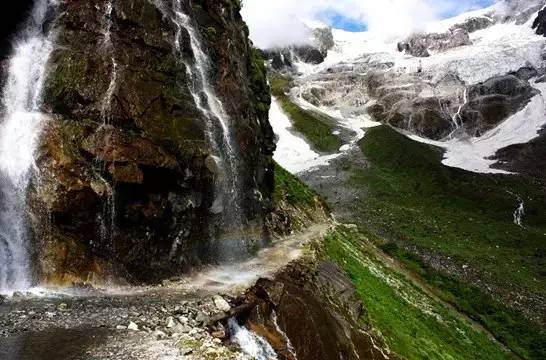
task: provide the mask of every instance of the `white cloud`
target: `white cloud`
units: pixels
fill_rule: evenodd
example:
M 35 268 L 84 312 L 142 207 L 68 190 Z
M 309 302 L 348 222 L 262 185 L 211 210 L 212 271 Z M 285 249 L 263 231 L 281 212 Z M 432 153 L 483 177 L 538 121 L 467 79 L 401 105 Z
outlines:
M 302 43 L 307 41 L 308 35 L 302 21 L 309 20 L 320 20 L 324 13 L 333 12 L 340 14 L 346 18 L 367 24 L 369 30 L 375 32 L 384 37 L 392 37 L 418 30 L 427 22 L 437 19 L 446 12 L 459 12 L 475 7 L 476 0 L 334 0 L 243 0 L 243 15 L 250 28 L 251 38 L 258 47 L 266 48 L 274 46 L 282 46 L 295 43 Z

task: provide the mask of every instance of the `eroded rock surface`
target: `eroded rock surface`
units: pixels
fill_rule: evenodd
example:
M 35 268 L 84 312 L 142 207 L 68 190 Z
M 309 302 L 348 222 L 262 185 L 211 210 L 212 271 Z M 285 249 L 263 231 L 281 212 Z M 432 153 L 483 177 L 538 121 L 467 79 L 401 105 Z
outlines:
M 184 64 L 195 61 L 188 32 L 174 23 L 171 2 L 138 0 L 97 1 L 66 1 L 61 3 L 55 29 L 58 35 L 44 89 L 44 109 L 50 116 L 38 162 L 42 174 L 32 190 L 33 224 L 38 241 L 45 243 L 40 277 L 55 282 L 107 278 L 114 270 L 134 280 L 157 280 L 181 271 L 194 264 L 209 260 L 209 229 L 221 216 L 210 211 L 214 201 L 214 178 L 221 176 L 220 170 L 210 165 L 213 152 L 206 136 L 206 121 L 189 89 L 190 80 Z M 211 64 L 210 82 L 225 108 L 240 155 L 240 183 L 245 221 L 259 230 L 269 209 L 273 183 L 273 166 L 271 158 L 274 147 L 273 133 L 267 119 L 270 98 L 262 62 L 248 39 L 248 34 L 236 2 L 197 1 L 181 1 L 182 10 L 194 21 Z M 181 55 L 175 51 L 175 41 L 178 31 L 180 35 Z
M 254 308 L 248 313 L 239 313 L 239 320 L 268 341 L 279 354 L 279 358 L 289 360 L 297 358 L 301 360 L 322 359 L 382 359 L 389 358 L 375 344 L 381 343 L 370 334 L 360 328 L 358 321 L 363 311 L 362 303 L 357 299 L 354 287 L 343 271 L 333 263 L 320 261 L 316 262 L 301 261 L 292 264 L 278 274 L 274 280 L 260 279 L 255 287 L 248 292 L 243 301 L 254 304 Z

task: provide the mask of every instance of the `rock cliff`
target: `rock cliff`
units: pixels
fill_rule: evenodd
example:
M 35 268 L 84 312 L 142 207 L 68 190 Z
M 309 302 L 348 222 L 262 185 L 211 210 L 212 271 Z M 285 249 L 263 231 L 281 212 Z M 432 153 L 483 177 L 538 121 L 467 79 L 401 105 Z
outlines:
M 273 134 L 267 119 L 270 97 L 262 61 L 248 39 L 248 31 L 239 14 L 239 1 L 96 0 L 61 2 L 55 25 L 57 45 L 50 61 L 50 70 L 44 86 L 44 109 L 50 116 L 38 162 L 42 174 L 32 189 L 33 226 L 37 241 L 43 242 L 41 277 L 51 282 L 84 281 L 90 279 L 101 281 L 116 271 L 138 281 L 158 280 L 205 261 L 214 261 L 213 242 L 210 229 L 223 217 L 211 211 L 215 198 L 214 181 L 222 175 L 209 139 L 203 110 L 214 100 L 201 91 L 197 99 L 191 94 L 192 79 L 185 65 L 197 62 L 190 33 L 173 20 L 182 12 L 188 16 L 197 32 L 210 64 L 205 74 L 224 107 L 238 152 L 243 224 L 251 231 L 263 236 L 263 219 L 269 208 L 273 185 L 273 166 L 271 158 L 274 148 Z

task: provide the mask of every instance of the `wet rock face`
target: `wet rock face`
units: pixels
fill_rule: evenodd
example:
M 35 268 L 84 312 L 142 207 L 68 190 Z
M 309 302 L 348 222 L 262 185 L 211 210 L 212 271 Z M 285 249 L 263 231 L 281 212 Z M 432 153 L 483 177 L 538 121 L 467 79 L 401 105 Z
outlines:
M 184 269 L 207 258 L 208 226 L 217 219 L 209 212 L 213 200 L 215 170 L 206 166 L 211 150 L 205 136 L 205 119 L 197 107 L 189 90 L 185 67 L 173 48 L 177 27 L 152 2 L 145 0 L 116 0 L 108 15 L 107 1 L 63 1 L 55 24 L 58 36 L 44 90 L 44 110 L 51 114 L 38 162 L 42 175 L 34 187 L 31 195 L 34 212 L 34 228 L 46 244 L 41 276 L 49 279 L 84 278 L 91 272 L 99 277 L 113 266 L 136 280 L 157 280 Z M 260 226 L 268 209 L 273 180 L 271 155 L 274 148 L 273 135 L 267 116 L 270 99 L 263 64 L 248 40 L 248 33 L 235 2 L 198 1 L 182 3 L 184 10 L 196 22 L 212 64 L 211 82 L 231 119 L 236 144 L 240 146 L 243 202 L 249 222 Z M 188 34 L 182 33 L 182 51 L 189 61 L 193 57 Z M 58 243 L 71 243 L 59 256 Z M 51 214 L 51 223 L 43 225 L 44 213 Z M 77 260 L 78 266 L 70 267 Z
M 461 118 L 467 129 L 467 133 L 476 136 L 481 136 L 484 132 L 497 126 L 502 120 L 524 108 L 533 96 L 537 95 L 538 92 L 528 82 L 513 75 L 506 75 L 492 78 L 482 83 L 469 87 L 467 96 L 468 100 L 467 104 L 462 107 L 461 112 Z M 528 73 L 522 69 L 521 74 Z
M 240 314 L 240 320 L 259 335 L 267 339 L 282 359 L 290 360 L 296 358 L 302 360 L 327 359 L 384 359 L 385 357 L 374 344 L 381 344 L 374 337 L 361 329 L 357 323 L 363 311 L 361 302 L 357 299 L 354 287 L 343 271 L 331 262 L 319 262 L 315 264 L 300 262 L 292 264 L 278 275 L 274 281 L 262 279 L 256 285 L 246 296 L 246 301 L 256 305 L 249 314 Z

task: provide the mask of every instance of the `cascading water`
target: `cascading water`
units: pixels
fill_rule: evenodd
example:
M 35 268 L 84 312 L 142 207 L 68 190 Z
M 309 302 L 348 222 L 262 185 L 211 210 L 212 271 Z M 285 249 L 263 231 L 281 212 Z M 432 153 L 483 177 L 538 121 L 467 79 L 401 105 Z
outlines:
M 101 130 L 110 124 L 112 100 L 117 87 L 118 71 L 118 64 L 114 55 L 114 47 L 111 35 L 112 22 L 113 0 L 111 0 L 106 3 L 103 19 L 103 34 L 102 51 L 106 61 L 111 63 L 110 76 L 110 81 L 106 92 L 102 99 L 101 110 L 102 126 L 98 129 Z M 100 244 L 108 248 L 114 244 L 112 240 L 115 234 L 116 225 L 115 222 L 116 213 L 115 208 L 115 191 L 114 187 L 100 175 L 105 169 L 101 168 L 97 175 L 105 185 L 107 190 L 107 200 L 104 204 L 104 208 L 102 212 L 100 220 L 101 226 L 101 239 L 104 244 Z
M 243 351 L 250 356 L 258 360 L 277 360 L 278 357 L 271 345 L 263 338 L 243 327 L 239 325 L 235 319 L 232 318 L 228 320 L 228 326 L 231 336 L 231 340 L 235 343 L 240 346 Z
M 271 319 L 277 331 L 283 338 L 284 342 L 285 342 L 287 351 L 292 355 L 294 359 L 298 359 L 294 348 L 290 340 L 286 334 L 280 327 L 278 323 L 278 318 L 276 312 L 273 310 L 271 314 Z
M 520 203 L 517 209 L 515 210 L 513 215 L 514 221 L 515 224 L 521 227 L 523 227 L 523 218 L 525 214 L 524 200 L 520 199 Z
M 230 259 L 248 250 L 250 240 L 244 235 L 244 215 L 242 209 L 242 202 L 240 178 L 239 150 L 234 140 L 230 120 L 221 101 L 216 94 L 210 80 L 211 68 L 209 58 L 201 43 L 200 35 L 189 16 L 184 13 L 181 0 L 172 0 L 173 21 L 178 29 L 175 40 L 175 48 L 181 61 L 185 66 L 189 82 L 188 86 L 197 107 L 203 115 L 206 121 L 206 133 L 208 142 L 211 147 L 216 168 L 215 199 L 210 211 L 221 218 L 221 232 L 230 234 L 228 239 L 224 239 L 218 243 L 220 256 L 226 259 Z M 188 60 L 182 45 L 183 31 L 187 31 L 193 56 Z M 221 237 L 217 230 L 213 235 Z
M 1 198 L 0 211 L 0 292 L 27 289 L 31 284 L 28 242 L 27 219 L 27 188 L 35 168 L 35 154 L 46 118 L 40 111 L 42 89 L 46 74 L 46 66 L 53 47 L 51 34 L 46 31 L 48 12 L 57 5 L 57 0 L 36 0 L 30 17 L 16 43 L 13 55 L 9 63 L 7 78 L 2 97 L 2 122 L 0 126 L 0 194 Z

